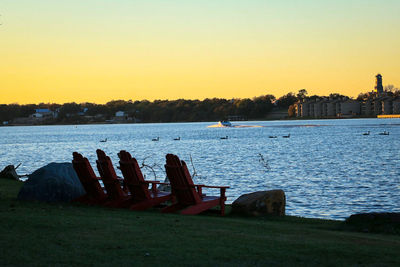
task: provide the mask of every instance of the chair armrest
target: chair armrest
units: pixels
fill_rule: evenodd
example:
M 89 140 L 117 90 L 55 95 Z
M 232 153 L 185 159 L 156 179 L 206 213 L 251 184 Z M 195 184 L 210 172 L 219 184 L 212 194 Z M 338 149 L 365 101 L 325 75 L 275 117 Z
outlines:
M 202 185 L 202 187 L 211 188 L 225 188 L 226 189 L 231 187 L 228 186 L 214 186 Z
M 207 195 L 202 193 L 202 188 L 219 188 L 220 190 L 221 199 L 222 198 L 226 199 L 225 194 L 225 192 L 227 188 L 231 188 L 228 186 L 210 186 L 202 184 L 197 184 L 193 185 L 188 185 L 191 187 L 195 187 L 197 190 L 198 195 L 202 197 L 206 196 Z
M 122 181 L 124 181 L 124 179 L 120 177 L 117 177 L 117 180 L 121 182 Z M 100 177 L 95 177 L 96 180 L 104 180 Z
M 203 187 L 206 185 L 202 184 L 195 184 L 191 185 L 187 185 L 190 187 Z
M 141 183 L 143 183 L 150 184 L 148 183 L 163 185 L 170 185 L 170 183 L 161 182 L 157 181 L 152 181 L 146 180 Z
M 220 198 L 224 201 L 226 200 L 226 196 L 225 193 L 227 188 L 231 188 L 228 186 L 213 186 L 203 185 L 199 185 L 198 190 L 199 194 L 202 195 L 202 189 L 201 189 L 202 187 L 209 188 L 219 188 L 220 190 Z
M 170 185 L 170 183 L 167 183 L 154 180 L 146 180 L 142 182 L 145 183 L 150 183 L 157 184 L 166 185 Z
M 170 183 L 160 182 L 157 184 L 164 185 L 170 185 Z
M 150 184 L 152 184 L 151 189 L 151 191 L 155 194 L 157 193 L 157 189 L 156 185 L 169 185 L 171 184 L 167 183 L 156 181 L 145 180 L 144 182 L 143 180 L 143 183 L 148 184 L 152 183 Z
M 158 184 L 161 182 L 154 180 L 144 180 L 143 183 L 150 183 L 154 184 Z

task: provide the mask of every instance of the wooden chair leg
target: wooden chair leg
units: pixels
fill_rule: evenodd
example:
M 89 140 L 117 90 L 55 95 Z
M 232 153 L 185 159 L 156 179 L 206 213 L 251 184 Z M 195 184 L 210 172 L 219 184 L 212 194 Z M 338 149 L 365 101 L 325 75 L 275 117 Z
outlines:
M 225 203 L 224 202 L 226 201 L 222 200 L 220 201 L 221 203 L 220 204 L 221 214 L 220 212 L 221 216 L 223 216 L 225 215 Z
M 221 216 L 224 216 L 225 214 L 225 202 L 226 198 L 225 194 L 226 190 L 225 188 L 221 188 L 220 191 L 220 204 L 221 212 Z

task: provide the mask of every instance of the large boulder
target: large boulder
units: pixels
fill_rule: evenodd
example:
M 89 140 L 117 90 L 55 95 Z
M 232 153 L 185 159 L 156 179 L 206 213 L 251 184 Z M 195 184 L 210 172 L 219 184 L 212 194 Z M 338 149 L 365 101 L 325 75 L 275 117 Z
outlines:
M 25 182 L 18 195 L 18 199 L 23 200 L 34 200 L 50 202 L 68 202 L 85 194 L 85 191 L 71 163 L 51 163 L 38 169 L 28 176 L 28 180 Z
M 286 199 L 285 194 L 283 190 L 271 190 L 269 191 L 260 191 L 252 193 L 242 195 L 232 203 L 232 213 L 250 216 L 270 215 L 285 216 L 285 211 Z

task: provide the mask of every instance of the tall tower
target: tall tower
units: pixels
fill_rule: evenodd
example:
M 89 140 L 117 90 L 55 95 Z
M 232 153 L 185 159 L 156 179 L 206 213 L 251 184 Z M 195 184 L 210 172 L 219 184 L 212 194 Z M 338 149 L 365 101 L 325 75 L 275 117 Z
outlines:
M 383 92 L 382 80 L 382 76 L 381 74 L 377 74 L 376 77 L 376 83 L 375 90 L 378 94 L 382 94 Z

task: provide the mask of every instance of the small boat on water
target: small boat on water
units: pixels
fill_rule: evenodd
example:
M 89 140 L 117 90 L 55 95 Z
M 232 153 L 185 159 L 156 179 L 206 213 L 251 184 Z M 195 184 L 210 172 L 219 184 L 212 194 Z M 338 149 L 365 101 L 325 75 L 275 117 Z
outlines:
M 224 139 L 224 140 L 229 138 L 227 137 L 229 136 L 224 136 L 226 137 L 220 137 L 220 139 Z
M 173 140 L 178 141 L 180 140 L 180 137 L 176 137 L 178 138 L 174 138 Z
M 281 136 L 284 138 L 290 138 L 290 133 L 287 135 Z
M 378 134 L 380 135 L 389 135 L 389 132 L 388 131 L 384 131 L 380 133 Z
M 107 138 L 103 139 L 105 140 L 100 140 L 100 142 L 107 142 Z
M 226 120 L 223 120 L 218 122 L 218 126 L 223 127 L 232 127 L 232 125 L 230 121 Z
M 370 135 L 370 131 L 363 133 L 363 135 Z
M 274 136 L 270 135 L 269 138 L 277 138 L 277 136 Z
M 155 138 L 153 138 L 152 141 L 159 141 L 159 137 Z

